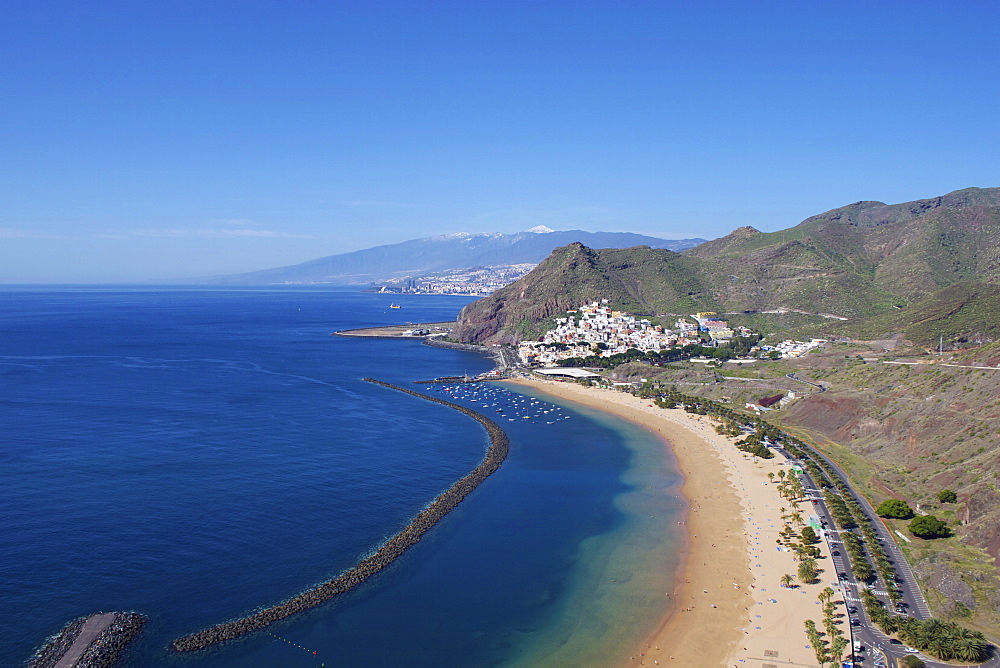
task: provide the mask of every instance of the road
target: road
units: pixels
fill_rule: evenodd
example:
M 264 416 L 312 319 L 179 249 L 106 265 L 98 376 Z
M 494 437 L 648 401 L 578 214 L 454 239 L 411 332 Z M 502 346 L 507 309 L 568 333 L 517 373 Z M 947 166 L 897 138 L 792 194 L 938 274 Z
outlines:
M 815 387 L 819 389 L 820 393 L 826 392 L 827 388 L 823 385 L 802 379 L 795 376 L 794 372 L 786 374 L 786 377 L 792 380 L 809 385 Z
M 825 530 L 824 534 L 830 550 L 839 582 L 839 588 L 848 608 L 850 640 L 860 642 L 865 649 L 855 656 L 855 666 L 876 667 L 878 658 L 884 659 L 883 664 L 889 668 L 897 667 L 899 659 L 911 653 L 915 654 L 929 666 L 950 666 L 918 652 L 907 652 L 905 647 L 882 633 L 865 615 L 858 588 L 867 586 L 854 578 L 844 544 L 823 498 L 821 488 L 805 470 L 799 477 L 815 512 Z M 811 454 L 827 463 L 846 485 L 850 493 L 859 503 L 864 513 L 864 520 L 870 522 L 880 542 L 893 565 L 900 580 L 898 584 L 907 614 L 918 619 L 931 618 L 930 610 L 905 557 L 887 528 L 879 518 L 866 498 L 855 490 L 844 471 L 824 455 L 809 447 Z M 884 601 L 889 609 L 893 609 L 883 585 L 874 588 L 871 592 Z M 989 661 L 980 665 L 986 668 L 1000 668 L 1000 657 L 995 654 Z M 798 462 L 791 454 L 779 446 L 773 447 L 789 461 Z
M 495 357 L 498 369 L 502 372 L 516 368 L 521 364 L 518 352 L 516 348 L 511 346 L 499 346 Z

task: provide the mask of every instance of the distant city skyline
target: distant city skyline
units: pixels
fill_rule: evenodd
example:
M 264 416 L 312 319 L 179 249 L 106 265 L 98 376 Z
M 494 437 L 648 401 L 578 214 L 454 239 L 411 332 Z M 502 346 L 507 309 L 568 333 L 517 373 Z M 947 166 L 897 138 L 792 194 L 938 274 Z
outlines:
M 806 217 L 859 200 L 902 202 L 941 195 L 960 188 L 1000 186 L 1000 132 L 992 99 L 1000 77 L 994 30 L 1000 9 L 989 2 L 704 2 L 391 2 L 285 3 L 21 2 L 6 2 L 0 32 L 0 157 L 0 283 L 129 282 L 259 270 L 409 239 L 459 232 L 518 232 L 541 224 L 557 230 L 624 231 L 665 238 L 717 238 L 744 224 L 769 232 L 793 226 Z

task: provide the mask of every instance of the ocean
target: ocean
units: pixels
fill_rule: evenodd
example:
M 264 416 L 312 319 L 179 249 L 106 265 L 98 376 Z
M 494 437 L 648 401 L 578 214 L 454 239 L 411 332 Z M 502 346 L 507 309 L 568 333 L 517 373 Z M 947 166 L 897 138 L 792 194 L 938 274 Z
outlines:
M 412 385 L 412 381 L 489 370 L 493 363 L 479 354 L 424 346 L 418 342 L 334 337 L 337 329 L 453 319 L 470 297 L 414 296 L 390 310 L 390 296 L 360 293 L 353 288 L 218 289 L 99 287 L 6 288 L 0 300 L 0 399 L 3 427 L 0 445 L 0 571 L 4 605 L 0 607 L 0 664 L 19 665 L 69 620 L 98 611 L 138 611 L 150 619 L 122 660 L 128 666 L 596 666 L 620 663 L 662 616 L 680 557 L 680 475 L 663 443 L 642 428 L 605 413 L 547 399 L 532 390 L 489 383 L 472 390 Z M 188 655 L 169 650 L 172 639 L 283 600 L 354 565 L 481 460 L 489 441 L 481 425 L 456 411 L 361 381 L 366 375 L 466 404 L 497 420 L 512 440 L 505 465 L 393 565 L 342 597 L 231 643 Z

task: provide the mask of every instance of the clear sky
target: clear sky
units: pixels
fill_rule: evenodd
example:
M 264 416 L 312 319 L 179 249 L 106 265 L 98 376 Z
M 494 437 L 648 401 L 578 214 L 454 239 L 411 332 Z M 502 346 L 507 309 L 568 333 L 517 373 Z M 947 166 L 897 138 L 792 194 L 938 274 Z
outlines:
M 541 223 L 555 229 L 635 232 L 670 238 L 718 237 L 743 224 L 767 231 L 789 227 L 811 215 L 859 200 L 910 201 L 970 186 L 1000 186 L 1000 58 L 997 2 L 630 1 L 283 1 L 4 0 L 0 25 L 0 282 L 115 282 L 256 270 L 387 243 L 450 232 L 519 231 Z

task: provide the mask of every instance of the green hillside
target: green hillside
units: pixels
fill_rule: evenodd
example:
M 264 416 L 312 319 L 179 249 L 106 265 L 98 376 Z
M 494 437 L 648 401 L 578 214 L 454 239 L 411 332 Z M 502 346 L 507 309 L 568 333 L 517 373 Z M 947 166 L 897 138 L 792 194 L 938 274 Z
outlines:
M 873 338 L 893 332 L 899 332 L 907 339 L 920 346 L 935 347 L 942 341 L 948 348 L 962 348 L 1000 339 L 1000 285 L 974 282 L 952 285 L 913 302 L 898 311 L 866 319 L 844 329 L 862 337 Z
M 554 315 L 598 299 L 609 299 L 612 306 L 637 314 L 686 314 L 704 310 L 722 311 L 731 323 L 749 325 L 772 341 L 815 336 L 833 342 L 799 358 L 713 366 L 681 362 L 658 367 L 636 363 L 619 366 L 611 373 L 616 380 L 646 379 L 738 406 L 766 395 L 794 390 L 800 398 L 768 415 L 768 419 L 816 444 L 840 463 L 871 500 L 902 498 L 945 520 L 956 535 L 930 542 L 917 538 L 904 544 L 935 613 L 1000 637 L 1000 476 L 1000 402 L 997 391 L 1000 369 L 1000 189 L 970 188 L 932 199 L 893 205 L 863 201 L 814 216 L 787 230 L 764 234 L 748 226 L 679 254 L 645 247 L 599 251 L 576 244 L 559 248 L 530 274 L 490 297 L 468 305 L 460 315 L 456 333 L 465 341 L 510 342 L 537 335 Z M 947 503 L 936 495 L 947 488 L 958 496 Z M 942 341 L 945 354 L 931 354 Z
M 706 272 L 731 305 L 755 309 L 779 306 L 829 312 L 855 319 L 885 312 L 942 288 L 962 281 L 997 281 L 1000 277 L 1000 189 L 969 188 L 932 199 L 890 206 L 879 202 L 860 202 L 814 216 L 787 230 L 767 234 L 743 227 L 727 237 L 705 243 L 684 253 L 707 263 Z
M 625 249 L 591 249 L 575 243 L 557 249 L 526 277 L 464 308 L 459 317 L 455 333 L 458 340 L 481 342 L 510 342 L 537 335 L 548 318 L 597 299 L 608 299 L 613 306 L 632 313 L 650 314 L 663 313 L 689 313 L 693 311 L 714 309 L 719 305 L 711 291 L 704 288 L 709 282 L 702 276 L 699 262 L 671 251 L 643 246 Z
M 988 286 L 1000 283 L 1000 188 L 970 188 L 932 199 L 893 205 L 876 202 L 860 202 L 814 216 L 787 230 L 765 234 L 747 226 L 679 254 L 646 247 L 595 250 L 576 244 L 557 249 L 533 272 L 498 293 L 466 308 L 459 319 L 458 337 L 466 341 L 511 342 L 538 332 L 541 321 L 553 314 L 599 298 L 609 299 L 614 306 L 636 313 L 690 313 L 694 311 L 758 312 L 784 308 L 847 318 L 855 332 L 903 332 L 922 345 L 942 335 L 958 342 L 970 337 L 996 336 L 985 305 L 997 303 Z M 946 314 L 954 299 L 955 313 Z M 966 285 L 949 293 L 946 287 Z

